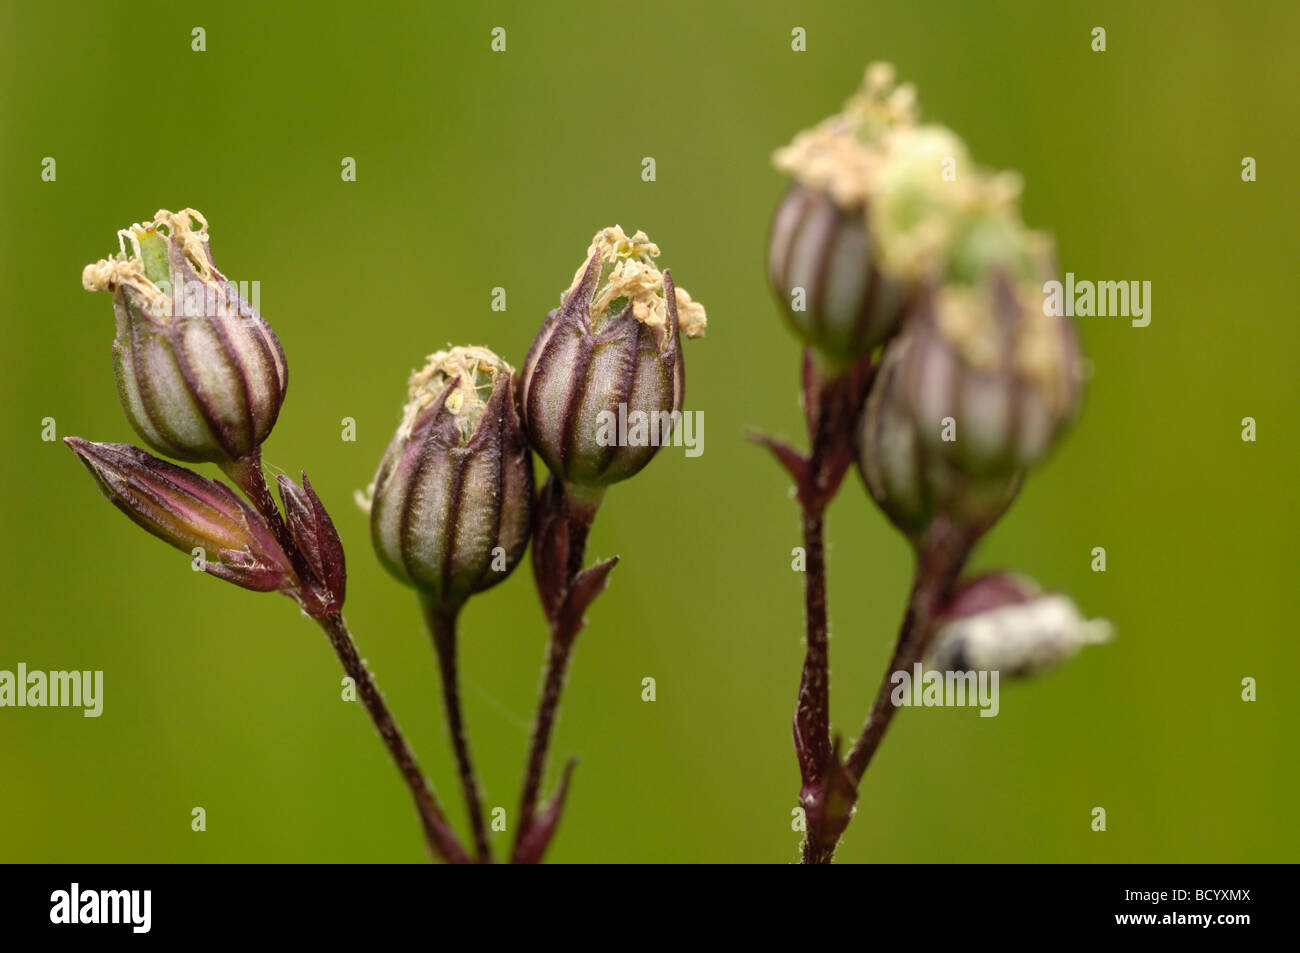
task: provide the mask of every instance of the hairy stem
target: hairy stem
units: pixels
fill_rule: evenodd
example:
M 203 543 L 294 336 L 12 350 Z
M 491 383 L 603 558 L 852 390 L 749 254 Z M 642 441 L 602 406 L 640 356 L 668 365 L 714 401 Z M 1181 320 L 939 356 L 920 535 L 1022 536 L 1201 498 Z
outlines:
M 915 663 L 921 661 L 933 633 L 931 624 L 936 610 L 946 601 L 964 566 L 974 542 L 969 536 L 956 533 L 944 524 L 935 526 L 917 545 L 917 563 L 907 609 L 892 658 L 886 669 L 861 734 L 845 762 L 845 767 L 855 784 L 861 779 L 881 743 L 896 709 L 891 699 L 893 672 L 910 670 Z
M 231 478 L 268 523 L 276 540 L 289 558 L 296 575 L 303 581 L 312 578 L 311 570 L 294 542 L 278 506 L 270 490 L 261 466 L 261 450 L 259 446 L 248 456 L 237 461 L 221 465 L 224 472 Z
M 440 669 L 448 725 L 474 838 L 478 861 L 482 863 L 490 863 L 492 859 L 477 777 L 473 765 L 463 721 L 458 684 L 457 651 L 457 612 L 443 612 L 426 603 L 425 616 L 432 638 Z
M 829 656 L 824 538 L 824 516 L 820 510 L 805 507 L 802 520 L 805 557 L 805 603 L 806 649 L 799 690 L 794 728 L 796 748 L 803 753 L 801 766 L 806 784 L 822 776 L 831 751 L 829 732 Z
M 822 785 L 832 753 L 830 735 L 829 652 L 824 541 L 824 518 L 821 510 L 805 507 L 803 515 L 803 541 L 805 553 L 805 658 L 802 670 L 793 729 L 796 751 L 799 756 L 802 779 L 801 802 L 816 797 Z M 827 852 L 811 826 L 803 847 L 803 863 L 815 863 L 813 858 Z
M 520 818 L 516 840 L 516 849 L 521 845 L 529 833 L 536 814 L 549 748 L 574 639 L 553 633 L 548 650 L 548 659 L 541 693 L 532 731 L 521 799 Z
M 354 642 L 341 614 L 332 614 L 317 620 L 328 636 L 345 671 L 355 682 L 359 695 L 405 782 L 410 790 L 422 823 L 428 845 L 435 858 L 451 863 L 469 863 L 470 859 L 453 834 L 441 810 L 434 793 L 387 707 L 372 677 L 359 656 Z
M 532 852 L 529 836 L 535 824 L 546 762 L 572 648 L 583 625 L 582 605 L 574 612 L 569 604 L 575 581 L 583 571 L 587 538 L 603 495 L 603 490 L 581 492 L 578 488 L 567 487 L 552 475 L 539 495 L 533 545 L 534 570 L 541 601 L 547 612 L 551 630 L 548 657 L 527 757 L 513 858 L 517 862 L 524 858 L 526 844 Z M 563 545 L 551 546 L 551 540 L 563 540 Z M 539 847 L 544 850 L 546 836 Z
M 825 542 L 825 509 L 837 493 L 852 458 L 852 429 L 870 377 L 870 361 L 823 379 L 812 354 L 805 353 L 803 390 L 809 440 L 809 450 L 798 489 L 805 560 L 805 654 L 794 721 L 794 741 L 802 778 L 800 801 L 808 812 L 819 816 L 828 791 L 830 765 L 834 756 L 830 734 L 829 651 Z M 803 863 L 828 863 L 834 850 L 834 840 L 825 835 L 818 823 L 809 823 L 803 847 Z

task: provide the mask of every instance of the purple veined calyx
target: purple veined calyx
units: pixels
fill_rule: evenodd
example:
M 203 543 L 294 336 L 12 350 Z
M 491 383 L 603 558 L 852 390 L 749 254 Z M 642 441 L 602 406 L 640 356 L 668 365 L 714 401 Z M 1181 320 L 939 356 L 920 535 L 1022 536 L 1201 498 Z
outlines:
M 116 321 L 114 365 L 122 407 L 136 432 L 152 448 L 179 461 L 229 463 L 249 459 L 272 431 L 287 389 L 287 364 L 277 336 L 240 289 L 251 286 L 232 283 L 217 268 L 212 257 L 206 219 L 192 208 L 176 212 L 160 210 L 152 220 L 119 231 L 119 254 L 85 266 L 82 285 L 90 291 L 112 291 Z M 258 282 L 251 283 L 254 301 L 260 294 Z
M 939 518 L 978 534 L 993 525 L 1015 498 L 1023 479 L 1023 471 L 1013 468 L 1003 473 L 968 473 L 922 432 L 931 421 L 919 422 L 909 409 L 902 392 L 907 384 L 904 374 L 914 342 L 906 333 L 887 346 L 854 432 L 860 475 L 876 503 L 898 528 L 915 539 Z M 940 428 L 938 419 L 932 423 L 936 431 Z
M 655 265 L 660 248 L 640 230 L 629 237 L 618 225 L 597 232 L 558 309 L 549 313 L 520 370 L 520 407 L 530 442 L 551 471 L 569 485 L 599 489 L 629 478 L 646 466 L 664 444 L 688 438 L 682 415 L 685 392 L 685 367 L 680 337 L 703 337 L 708 322 L 704 308 Z M 699 419 L 690 421 L 692 442 L 703 436 Z
M 529 537 L 533 486 L 532 459 L 516 413 L 513 369 L 485 347 L 457 347 L 430 355 L 424 368 L 412 374 L 401 422 L 382 459 L 372 487 L 358 498 L 370 515 L 372 541 L 382 563 L 401 581 L 418 589 L 425 600 L 446 612 L 455 611 L 473 594 L 501 582 L 519 564 Z
M 661 447 L 670 446 L 683 448 L 685 457 L 691 458 L 703 455 L 704 416 L 702 411 L 677 410 L 629 410 L 626 402 L 620 402 L 616 410 L 607 409 L 597 412 L 595 442 L 600 447 Z
M 930 256 L 948 236 L 952 209 L 964 187 L 943 175 L 943 169 L 964 170 L 970 164 L 964 143 L 946 128 L 921 124 L 912 85 L 895 83 L 893 68 L 880 62 L 868 67 L 861 86 L 845 103 L 841 111 L 800 134 L 774 154 L 774 165 L 794 180 L 775 211 L 768 239 L 767 275 L 789 324 L 801 340 L 837 368 L 871 353 L 897 331 Z

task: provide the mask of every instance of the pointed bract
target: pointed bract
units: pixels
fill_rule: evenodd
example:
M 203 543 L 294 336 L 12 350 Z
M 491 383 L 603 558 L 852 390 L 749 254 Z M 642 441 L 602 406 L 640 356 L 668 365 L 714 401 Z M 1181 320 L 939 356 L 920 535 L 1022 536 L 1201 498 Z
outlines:
M 341 609 L 345 597 L 346 571 L 344 551 L 334 524 L 304 473 L 301 487 L 285 476 L 278 476 L 277 481 L 284 506 L 286 521 L 291 537 L 308 564 L 314 578 L 306 584 L 318 604 L 318 611 L 323 614 L 334 613 Z
M 527 829 L 516 848 L 512 860 L 518 864 L 533 864 L 540 863 L 558 826 L 565 802 L 571 777 L 577 764 L 577 758 L 571 758 L 565 765 L 561 779 L 555 793 L 551 799 L 535 817 L 529 820 Z

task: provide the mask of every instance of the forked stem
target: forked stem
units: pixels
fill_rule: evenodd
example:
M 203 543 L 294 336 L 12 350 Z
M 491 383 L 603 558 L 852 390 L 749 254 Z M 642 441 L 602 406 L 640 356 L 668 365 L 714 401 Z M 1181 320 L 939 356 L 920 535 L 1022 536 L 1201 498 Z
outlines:
M 386 705 L 372 677 L 359 655 L 342 615 L 336 613 L 317 620 L 328 636 L 345 671 L 353 680 L 364 705 L 413 797 L 429 847 L 435 858 L 451 863 L 470 863 L 470 859 L 452 832 L 440 807 L 434 792 Z
M 347 675 L 353 680 L 362 701 L 411 794 L 421 821 L 427 843 L 433 857 L 451 863 L 469 863 L 470 859 L 448 825 L 432 787 L 423 773 L 359 653 L 341 613 L 332 612 L 314 618 L 326 634 Z M 266 521 L 290 560 L 300 580 L 311 575 L 306 560 L 294 542 L 281 513 L 272 496 L 261 468 L 261 456 L 260 448 L 244 459 L 223 466 L 223 470 L 237 485 Z
M 540 861 L 552 830 L 534 831 L 538 821 L 538 806 L 546 764 L 572 648 L 584 624 L 583 611 L 603 587 L 603 579 L 613 562 L 598 567 L 598 581 L 590 591 L 575 595 L 575 585 L 582 575 L 588 535 L 604 491 L 582 492 L 551 476 L 540 493 L 536 510 L 533 549 L 535 581 L 551 628 L 548 655 L 526 763 L 518 825 L 512 859 L 515 863 Z M 559 802 L 547 823 L 554 825 L 558 820 Z M 567 774 L 556 800 L 563 797 Z
M 825 545 L 825 511 L 840 486 L 853 457 L 853 427 L 872 374 L 870 357 L 848 368 L 836 368 L 826 377 L 812 352 L 804 352 L 803 396 L 809 441 L 809 453 L 795 467 L 804 551 L 805 627 L 805 653 L 793 726 L 794 742 L 802 779 L 800 798 L 808 822 L 802 852 L 803 864 L 828 863 L 839 834 L 826 832 L 822 821 L 834 778 L 832 763 L 836 757 L 830 734 L 829 647 Z

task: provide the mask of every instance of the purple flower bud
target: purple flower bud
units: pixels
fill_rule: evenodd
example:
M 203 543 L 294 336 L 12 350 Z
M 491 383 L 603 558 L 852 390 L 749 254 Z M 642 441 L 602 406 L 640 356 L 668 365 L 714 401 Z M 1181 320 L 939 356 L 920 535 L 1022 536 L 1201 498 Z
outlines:
M 71 436 L 64 441 L 80 458 L 111 502 L 147 531 L 191 555 L 199 549 L 204 571 L 248 589 L 258 591 L 291 590 L 297 587 L 291 564 L 262 517 L 227 486 L 157 458 L 131 445 L 92 442 Z
M 966 582 L 955 592 L 936 621 L 936 632 L 928 658 L 932 668 L 953 671 L 981 670 L 997 671 L 1009 677 L 1035 674 L 1072 658 L 1083 646 L 1110 641 L 1113 626 L 1105 619 L 1086 620 L 1072 601 L 1064 595 L 1044 592 L 1034 581 L 1007 573 L 992 573 Z
M 901 401 L 902 369 L 913 341 L 906 333 L 889 344 L 858 421 L 855 437 L 860 472 L 873 498 L 895 525 L 915 540 L 935 519 L 944 518 L 956 527 L 972 534 L 980 534 L 997 520 L 1013 500 L 1022 480 L 1020 471 L 992 477 L 975 477 L 963 472 L 946 454 L 933 450 L 919 432 L 915 419 Z
M 520 407 L 530 442 L 553 473 L 570 485 L 600 488 L 631 477 L 647 465 L 678 423 L 683 402 L 685 374 L 679 336 L 702 337 L 708 322 L 703 308 L 652 263 L 660 249 L 641 231 L 628 238 L 618 225 L 597 233 L 559 309 L 550 312 L 529 351 L 520 377 Z
M 161 209 L 151 223 L 137 224 L 119 232 L 120 253 L 85 267 L 82 285 L 88 290 L 112 290 L 117 328 L 113 349 L 119 394 L 126 416 L 142 439 L 156 451 L 184 461 L 230 462 L 250 456 L 271 432 L 285 395 L 288 368 L 274 332 L 236 287 L 215 268 L 209 247 L 206 220 L 192 208 L 175 214 Z
M 469 596 L 502 581 L 520 561 L 528 541 L 533 488 L 531 457 L 517 417 L 511 367 L 486 348 L 464 347 L 431 355 L 427 366 L 412 376 L 403 420 L 386 451 L 368 495 L 360 500 L 371 516 L 372 540 L 380 560 L 398 579 L 419 589 L 431 605 L 446 612 L 459 608 Z
M 900 397 L 906 412 L 912 416 L 919 439 L 932 452 L 946 456 L 967 473 L 977 476 L 1004 474 L 1029 466 L 1042 458 L 1077 411 L 1082 390 L 1080 353 L 1074 328 L 1066 317 L 1044 314 L 1041 299 L 1027 283 L 1014 281 L 1006 271 L 998 267 L 976 286 L 950 283 L 923 297 L 904 334 L 911 340 L 900 370 Z
M 284 475 L 277 478 L 284 507 L 286 523 L 294 543 L 304 558 L 314 577 L 304 581 L 304 585 L 318 604 L 312 614 L 323 615 L 338 612 L 343 605 L 346 585 L 345 554 L 334 524 L 304 473 L 301 488 Z

